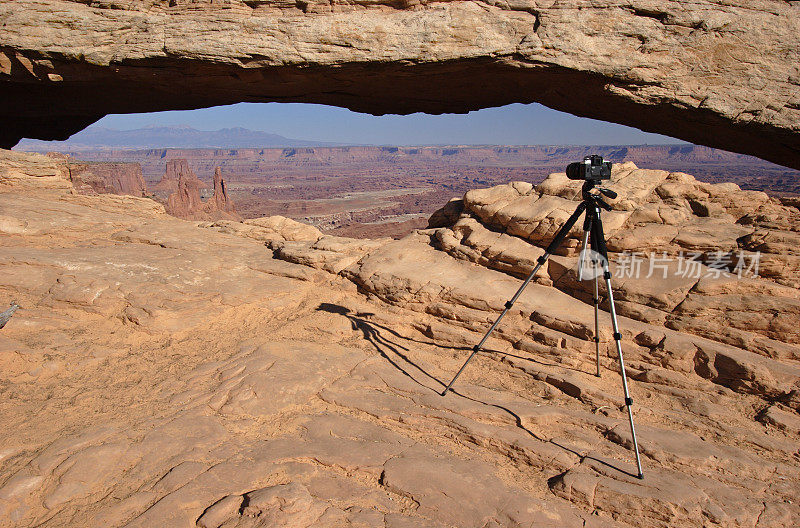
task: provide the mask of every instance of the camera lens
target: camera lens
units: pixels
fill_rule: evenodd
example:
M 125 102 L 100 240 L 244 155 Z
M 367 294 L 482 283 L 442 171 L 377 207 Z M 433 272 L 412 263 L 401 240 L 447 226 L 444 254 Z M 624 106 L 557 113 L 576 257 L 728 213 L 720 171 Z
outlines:
M 568 165 L 566 169 L 566 173 L 568 178 L 574 180 L 579 180 L 584 179 L 583 173 L 585 165 L 581 162 L 573 162 Z

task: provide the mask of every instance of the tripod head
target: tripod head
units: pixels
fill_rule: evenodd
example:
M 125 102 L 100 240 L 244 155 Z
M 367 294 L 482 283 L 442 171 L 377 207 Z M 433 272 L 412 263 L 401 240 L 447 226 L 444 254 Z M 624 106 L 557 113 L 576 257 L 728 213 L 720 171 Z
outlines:
M 586 179 L 582 187 L 582 197 L 584 201 L 590 202 L 607 211 L 611 211 L 612 207 L 601 198 L 605 196 L 611 199 L 614 199 L 619 195 L 615 192 L 606 188 L 597 187 L 598 194 L 591 192 L 599 182 L 596 180 Z

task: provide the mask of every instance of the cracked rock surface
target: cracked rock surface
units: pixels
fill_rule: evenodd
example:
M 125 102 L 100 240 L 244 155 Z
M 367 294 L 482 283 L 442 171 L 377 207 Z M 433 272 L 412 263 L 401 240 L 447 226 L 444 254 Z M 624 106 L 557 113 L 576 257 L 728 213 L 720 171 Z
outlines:
M 415 233 L 402 240 L 356 241 L 327 236 L 280 217 L 246 222 L 191 222 L 169 217 L 158 204 L 142 197 L 76 194 L 56 159 L 1 151 L 0 166 L 0 301 L 16 300 L 21 306 L 0 334 L 0 526 L 373 527 L 794 527 L 800 522 L 798 502 L 800 411 L 795 268 L 767 263 L 795 261 L 790 243 L 798 210 L 729 186 L 706 186 L 685 175 L 620 167 L 608 185 L 620 193 L 607 227 L 617 253 L 636 236 L 639 247 L 679 253 L 688 234 L 715 221 L 722 243 L 748 244 L 769 230 L 762 258 L 771 274 L 740 279 L 614 280 L 619 287 L 623 343 L 646 479 L 637 479 L 606 311 L 601 312 L 602 377 L 594 376 L 593 308 L 584 285 L 575 281 L 573 242 L 541 272 L 446 398 L 438 394 L 530 269 L 552 224 L 575 205 L 568 183 L 556 174 L 536 188 L 519 184 L 469 192 L 445 225 Z

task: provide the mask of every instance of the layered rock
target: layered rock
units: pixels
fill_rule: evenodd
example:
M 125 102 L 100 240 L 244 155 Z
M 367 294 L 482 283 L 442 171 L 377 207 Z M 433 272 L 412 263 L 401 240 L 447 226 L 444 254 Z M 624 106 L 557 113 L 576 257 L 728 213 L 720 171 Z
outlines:
M 70 176 L 74 186 L 83 192 L 105 194 L 105 193 L 120 194 L 142 197 L 147 196 L 147 187 L 142 174 L 141 166 L 137 163 L 76 163 L 71 161 L 69 164 Z
M 189 186 L 198 190 L 208 187 L 205 183 L 199 180 L 188 164 L 188 160 L 184 159 L 171 159 L 166 162 L 165 171 L 161 179 L 152 189 L 156 191 L 162 191 L 170 193 L 179 191 L 179 182 L 182 178 Z
M 796 437 L 800 412 L 798 360 L 782 355 L 768 356 L 746 344 L 727 344 L 727 334 L 681 332 L 660 321 L 619 317 L 645 477 L 634 478 L 631 445 L 608 324 L 602 327 L 602 377 L 594 376 L 593 313 L 571 275 L 574 249 L 557 258 L 528 289 L 446 398 L 438 394 L 517 287 L 527 262 L 514 269 L 514 255 L 542 252 L 519 235 L 508 234 L 499 222 L 537 238 L 553 220 L 540 212 L 556 198 L 564 201 L 550 213 L 575 207 L 560 176 L 535 189 L 520 184 L 474 193 L 440 219 L 442 226 L 361 249 L 357 260 L 339 272 L 312 259 L 320 251 L 342 256 L 364 241 L 329 240 L 315 229 L 279 218 L 234 222 L 183 222 L 169 216 L 152 200 L 125 196 L 76 194 L 60 162 L 46 157 L 0 152 L 0 297 L 17 299 L 21 307 L 0 333 L 0 424 L 0 526 L 219 526 L 515 527 L 519 526 L 656 527 L 795 527 L 800 520 Z M 709 217 L 724 222 L 748 197 L 731 188 L 718 193 L 681 175 L 643 173 L 628 165 L 608 184 L 621 192 L 614 211 L 627 217 L 614 236 L 637 228 L 636 211 L 656 206 L 694 210 L 685 196 L 708 200 Z M 749 278 L 761 295 L 736 300 L 708 288 L 688 290 L 759 319 L 764 315 L 756 301 L 788 303 L 789 297 L 777 278 Z M 681 288 L 669 280 L 659 295 L 614 278 L 631 303 L 668 316 Z M 676 224 L 651 223 L 653 230 L 693 227 L 698 219 L 666 213 Z M 768 200 L 759 209 L 765 222 L 790 213 Z M 655 200 L 653 192 L 678 180 L 686 192 Z M 763 330 L 755 325 L 743 332 L 755 339 Z M 500 199 L 508 203 L 482 220 Z
M 795 362 L 800 358 L 800 333 L 795 322 L 800 320 L 800 257 L 794 244 L 800 219 L 798 210 L 757 191 L 743 191 L 733 184 L 706 184 L 684 173 L 639 169 L 632 163 L 616 165 L 609 186 L 619 194 L 603 217 L 614 279 L 618 312 L 629 319 L 630 333 L 624 333 L 637 350 L 636 361 L 642 361 L 642 375 L 655 367 L 701 376 L 736 390 L 760 394 L 766 398 L 788 398 L 797 387 L 797 367 L 788 368 L 773 359 Z M 527 277 L 551 240 L 578 204 L 581 186 L 557 172 L 537 187 L 521 182 L 468 192 L 462 200 L 454 200 L 432 217 L 429 228 L 404 239 L 371 248 L 368 254 L 340 272 L 368 292 L 391 304 L 427 314 L 477 330 L 487 323 L 483 311 L 500 310 L 519 284 L 512 277 Z M 593 334 L 590 309 L 592 282 L 577 282 L 576 270 L 582 224 L 578 222 L 558 252 L 539 273 L 526 295 L 518 302 L 520 319 L 498 334 L 517 349 L 559 355 L 565 345 L 590 353 Z M 318 241 L 293 242 L 291 252 L 277 251 L 276 257 L 311 265 Z M 448 340 L 453 332 L 436 321 L 415 325 L 430 336 Z M 640 323 L 660 328 L 655 333 L 644 331 Z M 572 297 L 558 297 L 557 290 Z M 574 306 L 573 297 L 584 301 Z
M 36 154 L 30 154 L 5 150 L 0 150 L 0 185 L 5 192 L 13 190 L 17 192 L 24 192 L 28 190 L 35 190 L 40 192 L 44 189 L 49 188 L 59 191 L 71 189 L 69 173 L 69 167 L 64 163 L 60 163 L 52 157 Z
M 331 104 L 369 113 L 459 112 L 517 102 L 537 102 L 574 114 L 612 121 L 702 144 L 754 155 L 800 169 L 799 88 L 800 20 L 797 3 L 780 0 L 687 1 L 615 0 L 599 3 L 586 0 L 499 2 L 287 2 L 246 0 L 181 2 L 158 0 L 85 2 L 17 0 L 0 2 L 4 30 L 0 40 L 0 68 L 4 126 L 1 144 L 11 146 L 21 137 L 64 138 L 106 114 L 192 108 L 247 101 L 286 101 Z
M 168 196 L 166 207 L 166 211 L 170 214 L 179 218 L 192 219 L 196 217 L 200 212 L 204 204 L 201 199 L 199 190 L 194 180 L 181 175 L 176 183 L 176 190 Z
M 796 357 L 797 351 L 786 350 L 779 342 L 800 343 L 800 335 L 792 322 L 800 318 L 798 231 L 799 211 L 756 191 L 743 191 L 733 184 L 705 184 L 686 174 L 638 169 L 631 163 L 617 165 L 610 186 L 620 194 L 611 204 L 614 210 L 602 215 L 613 267 L 618 278 L 620 312 L 638 320 L 658 322 L 677 329 L 707 335 L 772 356 Z M 534 190 L 527 184 L 514 184 L 466 193 L 463 216 L 451 228 L 437 231 L 434 236 L 437 246 L 455 256 L 523 277 L 532 268 L 541 249 L 531 251 L 521 240 L 545 247 L 575 207 L 579 189 L 562 174 L 553 174 Z M 589 298 L 589 287 L 575 281 L 576 258 L 555 256 L 547 266 L 549 277 L 541 279 L 571 294 Z M 577 224 L 564 245 L 564 255 L 574 255 L 582 226 Z
M 387 238 L 375 239 L 356 239 L 323 234 L 320 230 L 310 225 L 279 216 L 251 219 L 241 222 L 223 221 L 199 224 L 204 227 L 261 241 L 272 250 L 279 259 L 327 271 L 336 274 L 360 260 L 365 254 L 388 243 L 391 239 Z
M 213 180 L 214 190 L 213 196 L 206 204 L 206 208 L 210 211 L 217 211 L 221 213 L 227 213 L 235 217 L 238 217 L 235 206 L 229 197 L 227 193 L 225 181 L 222 177 L 221 168 L 217 167 L 216 166 Z
M 154 188 L 158 190 L 174 190 L 167 198 L 166 210 L 170 214 L 183 219 L 206 220 L 224 219 L 241 220 L 232 201 L 227 194 L 225 183 L 219 167 L 215 168 L 214 181 L 214 195 L 203 203 L 199 191 L 205 186 L 189 168 L 186 160 L 181 159 L 168 161 L 164 177 Z

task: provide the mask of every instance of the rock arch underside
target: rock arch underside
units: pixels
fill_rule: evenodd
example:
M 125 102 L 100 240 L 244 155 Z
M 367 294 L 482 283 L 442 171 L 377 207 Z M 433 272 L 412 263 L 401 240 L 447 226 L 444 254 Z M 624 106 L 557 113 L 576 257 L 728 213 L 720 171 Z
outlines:
M 517 102 L 535 102 L 578 115 L 616 122 L 710 146 L 752 155 L 800 169 L 800 2 L 768 0 L 651 1 L 647 0 L 535 0 L 430 2 L 415 0 L 221 0 L 17 0 L 0 2 L 0 146 L 10 147 L 23 137 L 62 140 L 107 114 L 195 108 L 246 101 L 314 102 L 339 106 L 366 113 L 459 112 Z

